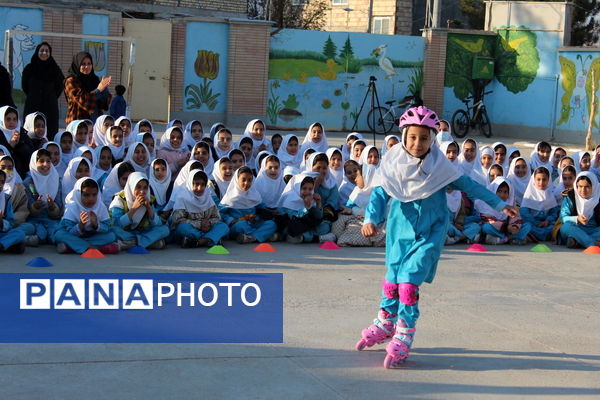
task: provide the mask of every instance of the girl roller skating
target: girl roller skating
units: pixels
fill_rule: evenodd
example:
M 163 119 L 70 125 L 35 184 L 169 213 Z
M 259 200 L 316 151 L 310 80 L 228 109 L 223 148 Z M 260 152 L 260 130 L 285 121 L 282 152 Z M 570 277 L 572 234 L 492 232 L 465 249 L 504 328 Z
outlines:
M 362 337 L 356 345 L 357 351 L 390 340 L 386 348 L 385 368 L 393 368 L 407 358 L 413 341 L 418 317 L 419 286 L 424 282 L 432 283 L 447 232 L 448 214 L 446 203 L 446 189 L 466 192 L 469 197 L 481 199 L 497 210 L 502 211 L 512 217 L 518 214 L 515 208 L 507 205 L 494 194 L 461 173 L 450 162 L 440 150 L 435 139 L 440 125 L 436 113 L 422 106 L 409 109 L 400 117 L 400 127 L 402 131 L 401 144 L 390 149 L 382 161 L 376 177 L 370 200 L 365 211 L 365 218 L 362 230 L 363 236 L 370 237 L 377 233 L 377 225 L 386 219 L 386 208 L 391 198 L 387 220 L 386 255 L 387 272 L 383 283 L 382 298 L 379 311 L 374 323 L 362 331 Z

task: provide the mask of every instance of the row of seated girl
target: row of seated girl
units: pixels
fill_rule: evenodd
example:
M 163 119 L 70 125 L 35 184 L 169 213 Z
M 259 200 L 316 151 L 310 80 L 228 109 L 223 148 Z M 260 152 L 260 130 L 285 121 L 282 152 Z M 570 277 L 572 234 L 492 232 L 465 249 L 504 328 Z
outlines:
M 446 240 L 447 245 L 463 242 L 471 243 L 482 241 L 488 244 L 525 244 L 529 242 L 537 243 L 548 240 L 571 247 L 587 247 L 600 243 L 600 208 L 598 204 L 600 193 L 597 176 L 599 163 L 592 163 L 592 152 L 582 151 L 568 157 L 563 148 L 552 149 L 548 143 L 542 141 L 536 145 L 529 161 L 519 155 L 518 150 L 511 149 L 499 143 L 477 149 L 475 140 L 467 139 L 463 144 L 463 154 L 456 141 L 447 141 L 440 144 L 442 150 L 454 166 L 487 186 L 508 204 L 520 207 L 520 217 L 511 219 L 477 200 L 473 202 L 462 193 L 454 191 L 447 192 L 447 201 L 451 219 Z M 594 156 L 594 161 L 600 158 L 600 145 Z M 553 180 L 553 173 L 555 166 L 557 175 Z M 504 174 L 506 163 L 508 174 Z M 481 154 L 477 163 L 477 153 Z
M 346 175 L 340 171 L 343 158 L 341 149 L 330 148 L 326 154 L 310 149 L 305 150 L 304 171 L 288 165 L 285 178 L 278 157 L 268 152 L 259 156 L 261 167 L 256 178 L 248 166 L 237 165 L 227 156 L 220 158 L 215 164 L 214 180 L 205 172 L 211 200 L 218 205 L 229 231 L 225 233 L 243 243 L 255 241 L 275 240 L 285 236 L 291 242 L 336 240 L 336 236 L 331 233 L 332 225 L 339 215 L 347 216 L 335 228 L 341 238 L 348 229 L 353 233 L 347 236 L 352 239 L 362 223 L 360 210 L 368 200 L 370 192 L 365 182 L 371 178 L 379 162 L 379 151 L 371 146 L 353 146 L 358 162 L 350 159 L 345 162 Z M 25 234 L 28 246 L 48 242 L 72 243 L 59 240 L 64 209 L 75 202 L 69 199 L 78 182 L 87 177 L 92 178 L 98 188 L 98 200 L 110 209 L 113 227 L 128 221 L 119 210 L 113 210 L 116 199 L 125 200 L 130 176 L 146 176 L 148 194 L 152 194 L 152 204 L 156 211 L 143 227 L 154 227 L 156 221 L 172 226 L 166 238 L 172 241 L 179 241 L 187 246 L 198 243 L 183 240 L 188 236 L 176 234 L 179 218 L 173 207 L 185 189 L 191 170 L 204 170 L 204 164 L 196 159 L 188 161 L 173 180 L 165 159 L 154 159 L 148 170 L 138 170 L 135 157 L 115 165 L 104 179 L 103 186 L 96 178 L 94 151 L 88 148 L 70 161 L 62 180 L 55 165 L 57 153 L 41 148 L 30 157 L 29 172 L 22 184 L 14 167 L 14 161 L 10 155 L 0 157 L 0 166 L 8 178 L 4 187 L 5 195 L 19 212 L 15 220 L 19 230 Z M 144 246 L 164 247 L 164 243 L 152 235 L 133 238 L 119 231 L 120 248 L 128 248 L 134 240 Z M 291 196 L 301 197 L 308 205 L 306 194 L 310 185 L 316 193 L 312 199 L 313 206 L 293 209 L 279 204 Z M 239 190 L 242 179 L 256 181 L 252 191 Z M 258 197 L 261 201 L 252 200 L 248 202 L 251 193 Z M 366 245 L 351 240 L 345 245 Z M 85 219 L 73 224 L 86 224 L 91 221 Z M 227 206 L 230 196 L 235 201 Z M 395 144 L 392 140 L 387 140 L 390 147 Z M 307 181 L 298 181 L 300 175 Z M 287 182 L 289 189 L 284 196 Z M 107 251 L 115 251 L 113 245 Z M 69 230 L 78 230 L 70 225 Z M 384 244 L 381 238 L 376 243 Z M 356 224 L 351 228 L 350 220 Z M 76 250 L 83 250 L 83 245 Z

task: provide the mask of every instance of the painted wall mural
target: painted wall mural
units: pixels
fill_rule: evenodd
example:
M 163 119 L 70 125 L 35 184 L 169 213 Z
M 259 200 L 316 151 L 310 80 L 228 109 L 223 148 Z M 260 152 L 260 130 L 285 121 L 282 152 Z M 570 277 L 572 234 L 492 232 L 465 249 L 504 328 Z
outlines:
M 23 69 L 30 61 L 32 55 L 37 45 L 41 41 L 41 37 L 32 35 L 26 33 L 14 35 L 13 50 L 13 97 L 16 103 L 24 103 L 24 94 L 21 89 L 21 74 Z M 0 32 L 10 29 L 19 30 L 42 31 L 43 21 L 43 11 L 40 9 L 33 9 L 17 7 L 0 7 Z M 4 40 L 4 35 L 0 41 L 0 60 L 4 66 L 5 57 Z
M 561 52 L 558 57 L 561 69 L 560 73 L 562 93 L 559 93 L 559 118 L 555 125 L 574 130 L 587 130 L 589 120 L 591 112 L 592 99 L 596 96 L 596 105 L 593 116 L 592 124 L 596 129 L 600 126 L 597 118 L 598 104 L 597 93 L 600 88 L 600 52 Z
M 107 64 L 109 43 L 105 40 L 100 40 L 84 39 L 82 42 L 82 50 L 91 54 L 94 65 L 94 72 L 99 76 L 108 76 L 108 68 Z M 92 35 L 101 35 L 108 36 L 110 19 L 108 15 L 104 14 L 84 13 L 82 16 L 82 33 Z
M 190 111 L 216 113 L 224 113 L 226 110 L 228 44 L 229 28 L 227 24 L 202 22 L 189 22 L 186 28 L 185 62 L 184 79 L 184 111 Z
M 273 126 L 306 128 L 315 121 L 320 121 L 326 128 L 347 130 L 351 128 L 367 91 L 370 76 L 375 76 L 378 95 L 382 106 L 385 101 L 402 99 L 412 91 L 419 93 L 422 85 L 422 72 L 424 49 L 423 37 L 388 35 L 373 35 L 354 33 L 290 30 L 281 31 L 271 38 L 269 69 L 269 87 L 267 111 L 268 123 Z M 359 118 L 357 129 L 367 129 L 366 119 L 371 101 L 367 98 L 367 103 Z

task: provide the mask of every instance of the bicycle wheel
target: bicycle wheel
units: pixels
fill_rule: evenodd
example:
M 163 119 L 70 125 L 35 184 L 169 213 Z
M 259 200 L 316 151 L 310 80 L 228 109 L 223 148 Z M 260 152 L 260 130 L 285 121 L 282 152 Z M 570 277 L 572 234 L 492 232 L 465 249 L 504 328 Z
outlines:
M 488 138 L 492 136 L 492 130 L 491 123 L 488 116 L 486 109 L 484 108 L 480 113 L 478 119 L 478 123 L 480 131 L 484 136 Z
M 452 130 L 452 134 L 458 138 L 462 138 L 466 136 L 469 130 L 470 122 L 469 116 L 466 111 L 462 110 L 456 110 L 451 119 Z
M 368 113 L 367 118 L 367 124 L 370 130 L 378 134 L 385 134 L 392 130 L 395 124 L 395 120 L 394 116 L 390 111 L 390 110 L 384 107 L 375 107 Z

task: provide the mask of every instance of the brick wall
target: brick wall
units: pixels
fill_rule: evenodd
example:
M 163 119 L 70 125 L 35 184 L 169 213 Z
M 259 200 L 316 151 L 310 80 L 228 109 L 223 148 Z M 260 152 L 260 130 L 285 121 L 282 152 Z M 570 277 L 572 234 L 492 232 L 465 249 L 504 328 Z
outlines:
M 170 87 L 170 104 L 171 112 L 183 112 L 183 95 L 184 75 L 185 53 L 185 47 L 186 27 L 185 23 L 177 22 L 172 23 L 171 48 L 171 64 Z
M 124 79 L 122 79 L 122 56 L 123 42 L 113 41 L 108 41 L 108 75 L 112 77 L 111 84 L 109 89 L 113 95 L 115 94 L 114 87 L 119 84 L 124 83 Z M 109 20 L 109 36 L 123 36 L 123 25 L 121 16 L 115 15 L 110 15 Z
M 239 122 L 235 118 L 246 119 L 264 116 L 266 112 L 269 50 L 270 43 L 269 24 L 238 21 L 230 21 L 230 26 L 228 71 L 228 85 L 227 124 L 234 125 Z
M 364 32 L 368 32 L 369 18 L 369 0 L 348 0 L 348 4 L 340 5 L 332 5 L 326 16 L 326 21 L 324 25 L 324 30 L 335 31 Z M 412 27 L 412 0 L 373 0 L 373 4 L 372 17 L 390 17 L 389 34 L 395 34 L 410 35 Z M 344 11 L 344 8 L 349 8 L 353 11 Z
M 447 29 L 429 29 L 425 31 L 426 43 L 424 66 L 424 75 L 423 94 L 424 104 L 428 107 L 434 110 L 440 115 L 443 114 L 445 67 L 447 40 Z
M 411 35 L 412 31 L 413 21 L 413 4 L 412 0 L 396 0 L 396 14 L 395 29 L 394 33 L 401 35 Z

